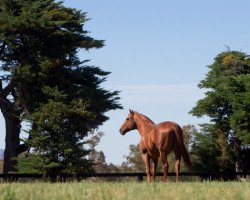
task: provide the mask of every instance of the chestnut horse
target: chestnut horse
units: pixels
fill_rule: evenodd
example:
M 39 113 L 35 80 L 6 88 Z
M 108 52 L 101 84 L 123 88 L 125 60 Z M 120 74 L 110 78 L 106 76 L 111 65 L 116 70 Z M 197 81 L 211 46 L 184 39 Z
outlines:
M 178 181 L 180 168 L 181 155 L 188 166 L 191 166 L 191 162 L 187 151 L 183 141 L 183 134 L 182 130 L 178 124 L 169 121 L 163 122 L 156 124 L 147 117 L 137 112 L 131 110 L 125 121 L 122 125 L 119 132 L 123 135 L 131 130 L 137 129 L 140 133 L 141 137 L 139 145 L 143 160 L 145 164 L 147 179 L 148 182 L 150 182 L 150 160 L 152 159 L 153 163 L 152 168 L 152 172 L 153 180 L 155 180 L 156 168 L 157 168 L 158 158 L 160 157 L 162 163 L 162 167 L 164 175 L 163 177 L 163 181 L 167 181 L 168 169 L 169 167 L 167 159 L 168 154 L 173 151 L 175 155 L 175 159 L 176 181 Z

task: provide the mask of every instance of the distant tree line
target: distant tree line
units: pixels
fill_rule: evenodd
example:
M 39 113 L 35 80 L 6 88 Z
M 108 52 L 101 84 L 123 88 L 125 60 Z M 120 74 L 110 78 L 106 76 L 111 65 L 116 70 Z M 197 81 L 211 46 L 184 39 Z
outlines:
M 209 125 L 206 124 L 201 126 L 199 130 L 193 125 L 187 125 L 182 127 L 186 146 L 190 154 L 193 166 L 192 167 L 192 171 L 197 172 L 235 172 L 235 165 L 238 159 L 234 155 L 234 151 L 228 147 L 224 140 L 221 139 L 220 136 L 214 135 L 213 132 L 210 132 Z M 141 153 L 139 149 L 139 145 L 130 144 L 129 149 L 129 155 L 124 156 L 125 160 L 121 165 L 115 165 L 111 163 L 107 163 L 103 151 L 97 151 L 93 147 L 91 154 L 91 159 L 94 160 L 94 168 L 95 172 L 101 173 L 106 172 L 112 173 L 119 172 L 145 172 L 145 168 Z M 240 152 L 241 156 L 241 160 L 242 172 L 250 172 L 250 149 L 243 146 Z M 174 164 L 175 164 L 174 154 L 170 154 L 168 161 L 169 163 L 169 172 L 175 172 Z M 191 170 L 181 161 L 181 171 L 187 172 Z M 162 172 L 161 164 L 159 160 L 157 172 Z M 99 144 L 97 142 L 95 145 Z M 98 136 L 102 136 L 102 134 Z

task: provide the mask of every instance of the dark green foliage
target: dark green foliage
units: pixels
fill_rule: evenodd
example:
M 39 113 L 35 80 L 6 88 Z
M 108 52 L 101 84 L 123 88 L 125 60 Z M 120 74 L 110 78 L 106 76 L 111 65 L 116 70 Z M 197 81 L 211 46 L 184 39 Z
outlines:
M 232 107 L 234 111 L 231 116 L 230 119 L 230 124 L 233 130 L 235 131 L 237 138 L 245 144 L 250 144 L 250 71 L 249 69 L 249 73 L 245 75 L 241 75 L 234 79 L 236 85 L 237 83 L 237 86 L 233 88 L 234 92 L 231 96 L 232 102 Z M 249 67 L 250 69 L 250 64 Z
M 198 101 L 196 105 L 191 112 L 194 115 L 200 117 L 206 115 L 210 117 L 212 122 L 216 124 L 219 129 L 228 134 L 231 130 L 241 142 L 246 144 L 250 143 L 250 107 L 249 103 L 250 95 L 250 57 L 243 53 L 234 51 L 227 52 L 224 52 L 218 55 L 212 65 L 208 66 L 210 69 L 205 79 L 200 82 L 199 87 L 207 90 L 205 98 Z
M 207 124 L 203 124 L 201 130 L 195 133 L 194 138 L 192 145 L 191 154 L 193 165 L 195 171 L 207 172 L 216 171 L 234 171 L 234 155 L 231 148 L 228 143 L 223 132 L 218 132 L 215 125 Z
M 242 144 L 250 144 L 250 57 L 244 53 L 235 51 L 230 51 L 226 52 L 223 52 L 216 57 L 213 64 L 209 66 L 209 71 L 205 79 L 200 82 L 199 87 L 207 90 L 205 98 L 198 101 L 195 107 L 191 110 L 191 114 L 200 117 L 206 115 L 210 117 L 211 119 L 213 130 L 208 131 L 199 138 L 203 141 L 199 141 L 209 150 L 211 148 L 214 152 L 210 155 L 207 155 L 209 160 L 211 158 L 216 159 L 215 154 L 219 155 L 222 153 L 223 155 L 230 154 L 229 152 L 234 151 L 235 156 L 236 168 L 240 160 L 242 148 Z M 217 145 L 218 141 L 221 147 L 221 148 L 217 148 L 212 145 Z M 224 169 L 220 163 L 217 168 Z M 230 162 L 229 166 L 231 166 L 231 158 L 225 162 Z M 212 141 L 215 140 L 213 144 L 209 145 L 210 141 Z M 222 149 L 225 148 L 223 151 L 227 152 L 226 154 L 221 152 Z M 204 153 L 208 153 L 204 148 Z M 218 149 L 219 153 L 214 151 Z M 224 162 L 223 158 L 221 162 Z
M 106 79 L 109 72 L 104 71 L 98 67 L 87 65 L 87 60 L 81 61 L 77 54 L 80 49 L 102 48 L 105 41 L 92 39 L 88 34 L 83 25 L 87 21 L 86 14 L 78 10 L 64 7 L 62 2 L 56 2 L 53 0 L 16 0 L 8 1 L 0 0 L 0 59 L 2 63 L 1 70 L 7 73 L 2 77 L 7 83 L 11 82 L 15 82 L 16 86 L 12 93 L 14 105 L 20 110 L 20 117 L 31 125 L 28 131 L 29 137 L 25 142 L 26 146 L 34 147 L 37 153 L 42 153 L 51 162 L 59 163 L 61 170 L 65 170 L 71 172 L 83 172 L 91 169 L 91 164 L 86 160 L 86 156 L 89 152 L 84 149 L 82 140 L 91 131 L 96 128 L 108 119 L 104 112 L 120 108 L 119 102 L 118 91 L 111 92 L 102 88 L 100 86 Z
M 51 170 L 59 167 L 58 163 L 50 163 L 48 159 L 44 156 L 40 154 L 36 154 L 32 153 L 33 154 L 26 155 L 22 155 L 16 160 L 18 160 L 18 164 L 17 169 L 19 173 L 29 174 L 45 173 L 46 173 Z

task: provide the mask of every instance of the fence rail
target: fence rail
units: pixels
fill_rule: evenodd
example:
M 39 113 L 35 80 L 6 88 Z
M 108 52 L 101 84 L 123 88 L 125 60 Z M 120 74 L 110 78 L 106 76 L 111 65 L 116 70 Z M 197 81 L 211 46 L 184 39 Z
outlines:
M 0 174 L 0 178 L 7 179 L 12 179 L 16 180 L 20 178 L 41 179 L 45 178 L 58 179 L 62 179 L 75 178 L 77 179 L 94 177 L 103 178 L 112 178 L 133 177 L 137 177 L 139 181 L 143 180 L 143 177 L 147 176 L 146 175 L 146 173 L 92 173 L 72 174 L 49 174 L 45 176 L 44 174 L 23 174 L 13 173 L 10 173 L 6 174 Z M 250 172 L 180 172 L 179 176 L 200 177 L 212 179 L 215 178 L 232 177 L 241 176 L 245 177 L 250 175 Z M 167 174 L 169 175 L 167 176 L 175 176 L 175 172 L 171 172 Z M 163 176 L 163 173 L 157 173 L 156 176 Z

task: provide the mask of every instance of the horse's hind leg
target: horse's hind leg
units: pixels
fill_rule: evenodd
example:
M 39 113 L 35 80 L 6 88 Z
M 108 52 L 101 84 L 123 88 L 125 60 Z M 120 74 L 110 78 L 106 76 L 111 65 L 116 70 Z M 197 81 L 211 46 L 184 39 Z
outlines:
M 161 151 L 160 154 L 160 158 L 162 162 L 162 167 L 164 176 L 163 174 L 163 180 L 164 182 L 167 181 L 168 173 L 169 166 L 167 161 L 167 157 L 165 152 Z
M 179 152 L 175 152 L 175 161 L 176 159 L 175 163 L 176 177 L 176 182 L 177 182 L 179 178 L 180 166 L 181 157 Z

